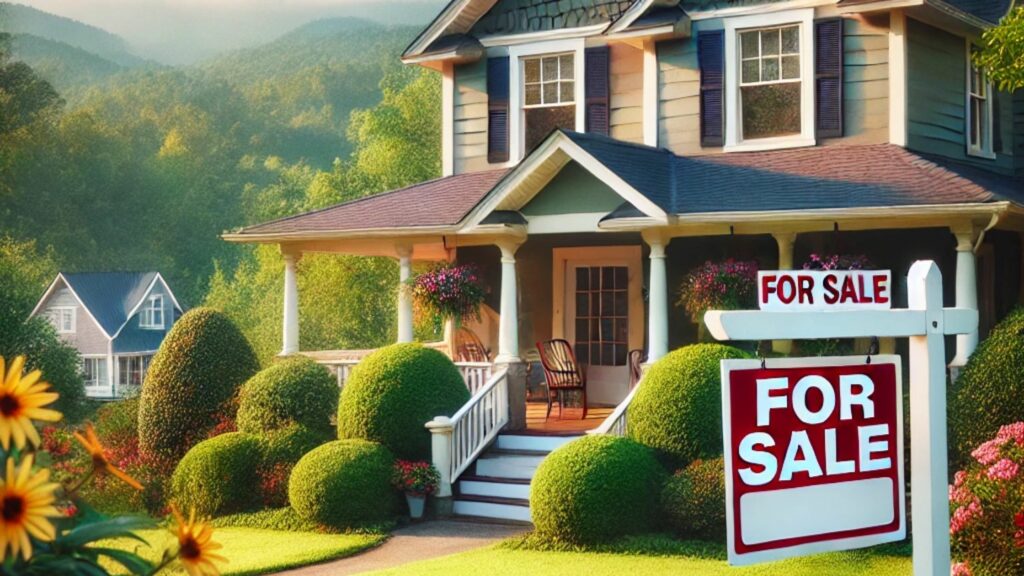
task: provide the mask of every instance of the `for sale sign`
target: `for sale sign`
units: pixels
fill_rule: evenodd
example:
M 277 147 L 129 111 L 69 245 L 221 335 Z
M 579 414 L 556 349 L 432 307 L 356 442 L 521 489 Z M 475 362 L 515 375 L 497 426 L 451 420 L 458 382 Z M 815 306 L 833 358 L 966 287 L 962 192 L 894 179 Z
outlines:
M 724 440 L 727 496 L 728 553 L 730 563 L 739 565 L 819 552 L 843 550 L 899 540 L 905 538 L 902 395 L 900 357 L 887 355 L 870 357 L 800 358 L 768 360 L 764 368 L 760 360 L 726 360 L 722 362 Z
M 763 310 L 788 311 L 880 309 L 890 309 L 892 305 L 892 289 L 891 272 L 886 270 L 874 271 L 859 270 L 841 271 L 826 271 L 797 270 L 793 271 L 759 271 L 758 276 L 758 307 Z

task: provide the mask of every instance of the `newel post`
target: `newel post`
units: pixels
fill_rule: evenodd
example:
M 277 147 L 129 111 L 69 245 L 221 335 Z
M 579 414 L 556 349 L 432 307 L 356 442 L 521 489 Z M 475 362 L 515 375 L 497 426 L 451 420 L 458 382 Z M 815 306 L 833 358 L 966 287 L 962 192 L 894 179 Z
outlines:
M 431 432 L 431 457 L 432 463 L 439 473 L 440 479 L 437 493 L 434 498 L 437 512 L 439 516 L 447 516 L 451 514 L 452 502 L 452 480 L 451 476 L 452 462 L 452 442 L 453 424 L 448 416 L 438 416 L 424 425 Z

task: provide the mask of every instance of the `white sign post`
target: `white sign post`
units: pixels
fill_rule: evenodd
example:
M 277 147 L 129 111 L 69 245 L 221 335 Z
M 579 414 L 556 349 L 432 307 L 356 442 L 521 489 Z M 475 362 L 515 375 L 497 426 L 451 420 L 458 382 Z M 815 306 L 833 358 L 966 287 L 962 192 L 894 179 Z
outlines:
M 879 309 L 792 311 L 708 311 L 705 316 L 705 322 L 711 334 L 719 340 L 825 339 L 830 338 L 887 337 L 909 337 L 911 465 L 912 479 L 911 484 L 913 535 L 913 572 L 915 576 L 948 576 L 951 568 L 947 490 L 948 459 L 947 455 L 945 335 L 972 333 L 978 325 L 978 313 L 975 309 L 943 308 L 941 273 L 933 261 L 917 261 L 908 274 L 908 309 L 879 310 Z

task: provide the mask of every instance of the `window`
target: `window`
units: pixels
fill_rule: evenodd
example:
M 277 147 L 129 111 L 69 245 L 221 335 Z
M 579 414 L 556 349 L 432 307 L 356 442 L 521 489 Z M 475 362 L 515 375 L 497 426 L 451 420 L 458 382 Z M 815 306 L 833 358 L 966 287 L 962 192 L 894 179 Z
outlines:
M 984 70 L 976 67 L 973 63 L 972 56 L 977 49 L 973 45 L 969 45 L 967 71 L 967 135 L 968 153 L 972 155 L 994 158 L 992 142 L 992 102 L 991 85 Z
M 628 350 L 629 325 L 628 308 L 628 266 L 601 266 L 585 267 L 576 267 L 575 302 L 575 354 L 579 362 L 599 366 L 625 366 Z
M 140 320 L 140 328 L 149 329 L 164 329 L 164 304 L 162 295 L 152 295 L 147 300 L 146 304 L 141 311 Z
M 134 387 L 141 386 L 149 367 L 152 356 L 120 356 L 118 359 L 118 387 Z
M 91 358 L 87 357 L 82 359 L 83 367 L 83 378 L 87 387 L 104 387 L 109 385 L 107 371 L 107 362 L 105 357 L 99 357 Z
M 58 333 L 65 334 L 74 333 L 76 330 L 76 309 L 73 307 L 56 307 L 51 310 L 51 319 Z
M 553 130 L 557 128 L 576 130 L 576 53 L 565 53 L 522 58 L 521 62 L 522 76 L 522 97 L 525 126 L 525 146 L 528 151 L 538 144 Z

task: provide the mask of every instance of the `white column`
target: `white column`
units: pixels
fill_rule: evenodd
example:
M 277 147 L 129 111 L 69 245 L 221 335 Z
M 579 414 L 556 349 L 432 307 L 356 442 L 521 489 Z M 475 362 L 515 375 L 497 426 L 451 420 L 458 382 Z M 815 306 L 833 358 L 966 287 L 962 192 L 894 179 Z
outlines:
M 957 240 L 956 253 L 955 299 L 956 307 L 978 310 L 976 259 L 974 252 L 974 243 L 978 236 L 972 231 L 954 231 Z M 960 367 L 965 365 L 969 357 L 977 348 L 979 337 L 977 329 L 970 333 L 956 336 L 956 354 L 950 365 Z
M 283 320 L 283 344 L 281 354 L 283 356 L 294 354 L 299 351 L 299 312 L 297 278 L 297 266 L 298 256 L 294 254 L 284 253 L 283 258 L 285 266 L 284 275 Z
M 669 314 L 668 293 L 666 263 L 666 248 L 669 241 L 660 237 L 645 237 L 645 241 L 650 245 L 650 266 L 648 314 L 648 362 L 653 363 L 668 354 L 669 342 L 668 320 Z
M 431 453 L 432 463 L 439 473 L 440 478 L 438 490 L 435 496 L 439 498 L 450 498 L 452 494 L 451 487 L 452 483 L 451 478 L 452 454 L 451 444 L 452 442 L 453 424 L 447 416 L 438 416 L 424 425 L 431 432 Z
M 502 266 L 501 281 L 498 354 L 495 359 L 495 363 L 510 363 L 519 361 L 518 308 L 517 276 L 515 254 L 520 244 L 512 242 L 504 242 L 498 245 L 501 252 L 501 262 Z
M 399 283 L 397 310 L 398 333 L 397 342 L 402 343 L 408 343 L 414 341 L 413 328 L 413 305 L 410 291 L 407 286 L 407 282 L 411 276 L 412 270 L 412 259 L 413 249 L 411 245 L 401 245 L 396 247 L 396 251 L 399 257 Z
M 794 246 L 796 238 L 796 233 L 779 233 L 773 235 L 778 247 L 778 270 L 792 270 L 794 267 Z M 792 351 L 792 340 L 777 340 L 772 342 L 772 348 L 774 352 L 782 354 L 790 354 Z

